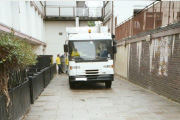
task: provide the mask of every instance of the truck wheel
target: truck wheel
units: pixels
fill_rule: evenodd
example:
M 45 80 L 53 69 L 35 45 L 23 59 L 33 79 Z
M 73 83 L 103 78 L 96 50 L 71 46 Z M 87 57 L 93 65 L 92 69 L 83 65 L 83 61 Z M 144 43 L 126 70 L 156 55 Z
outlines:
M 70 81 L 70 76 L 69 79 L 69 86 L 71 82 Z
M 71 89 L 75 88 L 75 84 L 73 83 L 69 83 L 70 87 L 70 89 Z
M 111 88 L 112 82 L 113 81 L 107 81 L 106 83 L 105 81 L 106 88 Z

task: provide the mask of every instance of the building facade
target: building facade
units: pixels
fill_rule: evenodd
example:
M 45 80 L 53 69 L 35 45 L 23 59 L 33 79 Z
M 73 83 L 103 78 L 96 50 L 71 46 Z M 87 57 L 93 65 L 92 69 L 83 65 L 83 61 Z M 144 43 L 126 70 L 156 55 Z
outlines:
M 0 31 L 11 33 L 13 31 L 15 31 L 15 35 L 22 38 L 26 38 L 27 42 L 31 44 L 33 49 L 37 55 L 53 55 L 55 59 L 57 54 L 64 54 L 63 47 L 65 43 L 67 36 L 66 31 L 66 27 L 77 27 L 88 26 L 88 21 L 104 21 L 103 6 L 89 7 L 87 2 L 83 1 L 46 1 L 40 2 L 42 1 L 0 1 Z
M 115 71 L 117 76 L 124 78 L 129 81 L 168 98 L 180 103 L 180 93 L 179 95 L 180 89 L 179 90 L 180 83 L 179 79 L 180 77 L 179 64 L 180 64 L 179 60 L 180 52 L 179 50 L 180 44 L 179 45 L 180 39 L 180 13 L 180 1 L 162 1 L 160 2 L 155 2 L 151 4 L 139 13 L 135 15 L 118 26 L 117 26 L 115 31 L 117 44 L 117 51 L 115 65 Z
M 34 50 L 37 54 L 43 54 L 44 48 L 46 44 L 46 42 L 44 38 L 43 37 L 44 32 L 43 7 L 43 2 L 39 2 L 21 1 L 0 1 L 0 30 L 11 33 L 9 32 L 15 31 L 15 35 L 23 38 L 27 38 L 27 41 L 32 44 L 32 46 Z

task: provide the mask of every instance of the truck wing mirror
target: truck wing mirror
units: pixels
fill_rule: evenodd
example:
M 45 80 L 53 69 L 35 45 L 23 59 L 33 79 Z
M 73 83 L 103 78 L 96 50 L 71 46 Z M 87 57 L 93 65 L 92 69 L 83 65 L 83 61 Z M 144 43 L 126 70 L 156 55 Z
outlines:
M 115 37 L 115 35 L 113 33 L 112 36 L 113 40 Z
M 68 52 L 68 45 L 66 43 L 64 46 L 64 52 Z

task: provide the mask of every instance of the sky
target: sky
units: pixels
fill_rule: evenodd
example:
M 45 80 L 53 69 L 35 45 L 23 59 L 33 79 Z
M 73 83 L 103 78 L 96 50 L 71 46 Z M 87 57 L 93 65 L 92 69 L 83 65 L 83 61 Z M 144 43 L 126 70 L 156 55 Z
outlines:
M 103 1 L 86 1 L 86 5 L 89 7 L 102 7 L 103 5 Z

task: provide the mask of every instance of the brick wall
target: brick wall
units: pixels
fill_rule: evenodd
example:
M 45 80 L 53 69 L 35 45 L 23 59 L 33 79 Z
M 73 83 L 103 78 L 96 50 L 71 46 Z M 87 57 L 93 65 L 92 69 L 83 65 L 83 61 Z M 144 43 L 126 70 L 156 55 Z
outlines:
M 126 46 L 130 47 L 128 54 L 130 54 L 128 60 L 129 64 L 128 73 L 128 80 L 132 82 L 145 88 L 155 92 L 161 95 L 171 99 L 180 103 L 180 34 L 176 34 L 176 35 L 167 36 L 153 39 L 150 43 L 145 41 L 138 42 L 136 43 L 132 43 Z

